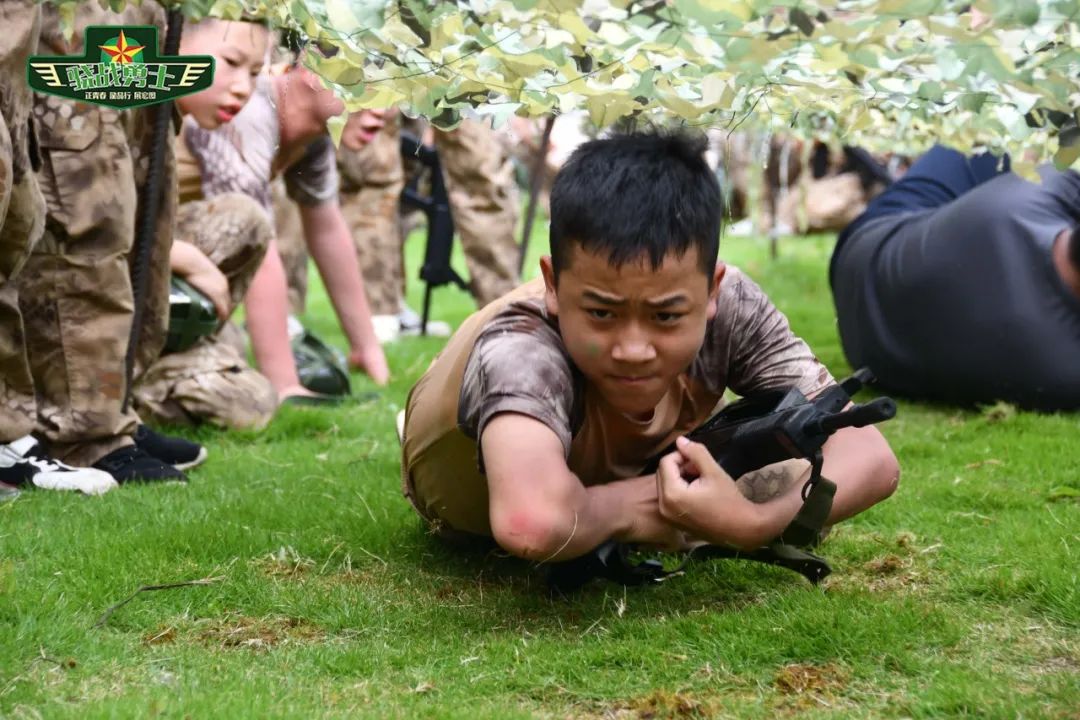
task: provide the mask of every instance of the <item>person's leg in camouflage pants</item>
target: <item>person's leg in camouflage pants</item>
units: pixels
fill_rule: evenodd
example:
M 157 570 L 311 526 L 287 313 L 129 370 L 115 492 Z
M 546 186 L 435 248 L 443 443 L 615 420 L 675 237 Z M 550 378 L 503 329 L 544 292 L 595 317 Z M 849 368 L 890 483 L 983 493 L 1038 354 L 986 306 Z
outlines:
M 447 182 L 453 219 L 465 253 L 473 294 L 479 308 L 515 288 L 519 281 L 518 267 L 520 250 L 514 236 L 519 209 L 518 193 L 509 153 L 503 140 L 487 125 L 473 121 L 465 121 L 457 129 L 447 132 L 435 130 L 435 142 Z
M 81 104 L 50 96 L 35 98 L 34 112 L 40 129 L 43 164 L 40 180 L 48 211 L 45 232 L 19 279 L 20 299 L 27 329 L 27 349 L 38 395 L 38 428 L 55 456 L 70 463 L 90 465 L 112 451 L 131 445 L 138 419 L 134 412 L 120 409 L 125 389 L 124 363 L 134 309 L 128 263 L 134 237 L 138 187 L 145 183 L 150 135 L 145 110 L 125 115 L 111 109 Z M 163 191 L 157 218 L 157 237 L 139 355 L 140 364 L 157 355 L 164 338 L 168 288 L 165 282 L 174 203 L 174 173 L 171 144 L 167 144 Z M 164 20 L 160 6 L 149 3 L 116 16 L 92 4 L 78 6 L 73 46 L 65 46 L 55 8 L 43 10 L 42 46 L 54 52 L 78 53 L 85 25 L 114 23 L 147 24 L 147 12 L 160 28 Z
M 76 490 L 89 494 L 100 494 L 118 486 L 113 478 L 102 471 L 65 465 L 51 459 L 31 433 L 37 420 L 35 390 L 26 350 L 26 337 L 20 305 L 18 276 L 41 235 L 46 215 L 45 203 L 34 172 L 38 159 L 32 148 L 33 129 L 30 120 L 33 97 L 25 83 L 27 59 L 37 48 L 40 29 L 40 9 L 36 4 L 21 0 L 0 3 L 0 81 L 0 500 L 17 496 L 16 487 L 35 487 L 54 490 Z
M 400 147 L 400 119 L 396 116 L 387 121 L 371 142 L 358 152 L 341 146 L 338 151 L 338 165 L 341 178 L 340 201 L 342 212 L 352 233 L 372 315 L 397 315 L 401 310 L 401 300 L 405 292 L 403 245 L 399 215 L 400 196 L 405 183 Z
M 39 28 L 39 8 L 31 2 L 6 2 L 0 5 L 0 25 L 5 29 L 0 36 L 0 444 L 5 444 L 29 434 L 33 430 L 36 414 L 33 383 L 26 355 L 24 329 L 15 277 L 21 270 L 41 233 L 45 215 L 44 201 L 31 165 L 29 136 L 32 95 L 25 83 L 26 61 L 36 47 Z
M 206 422 L 223 427 L 256 429 L 264 427 L 271 419 L 277 407 L 277 395 L 269 380 L 250 367 L 241 353 L 219 333 L 203 339 L 187 350 L 163 355 L 148 368 L 135 387 L 136 408 L 142 417 L 157 423 L 186 424 Z M 228 279 L 231 297 L 235 306 L 240 303 L 269 245 L 273 232 L 263 207 L 245 194 L 226 194 L 211 199 L 182 205 L 177 214 L 176 238 L 191 243 L 208 256 Z

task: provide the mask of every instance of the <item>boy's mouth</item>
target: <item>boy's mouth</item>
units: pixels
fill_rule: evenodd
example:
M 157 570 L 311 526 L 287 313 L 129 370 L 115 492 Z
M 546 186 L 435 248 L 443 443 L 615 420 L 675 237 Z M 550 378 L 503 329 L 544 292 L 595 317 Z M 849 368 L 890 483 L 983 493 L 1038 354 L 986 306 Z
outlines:
M 217 117 L 220 122 L 226 123 L 231 121 L 239 111 L 240 107 L 232 105 L 220 107 L 217 112 Z
M 609 375 L 609 377 L 617 383 L 633 386 L 643 385 L 655 379 L 657 375 Z

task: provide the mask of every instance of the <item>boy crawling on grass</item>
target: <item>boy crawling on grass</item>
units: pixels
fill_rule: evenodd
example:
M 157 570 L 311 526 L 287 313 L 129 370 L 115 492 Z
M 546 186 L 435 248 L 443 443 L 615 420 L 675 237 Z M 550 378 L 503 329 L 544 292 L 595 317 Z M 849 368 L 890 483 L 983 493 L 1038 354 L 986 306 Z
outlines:
M 551 196 L 550 255 L 540 259 L 542 276 L 493 302 L 467 320 L 409 394 L 403 428 L 403 478 L 405 494 L 437 533 L 449 538 L 490 537 L 511 554 L 542 562 L 572 560 L 610 539 L 681 550 L 697 540 L 754 549 L 777 537 L 801 507 L 800 487 L 809 474 L 808 462 L 791 461 L 748 474 L 734 483 L 702 446 L 680 437 L 713 415 L 727 387 L 743 396 L 792 385 L 811 397 L 835 381 L 760 288 L 738 269 L 717 261 L 722 206 L 718 182 L 704 160 L 704 139 L 675 133 L 622 134 L 581 145 L 557 176 Z M 828 524 L 848 518 L 886 498 L 896 489 L 900 468 L 885 439 L 873 426 L 840 430 L 825 444 L 823 474 L 838 485 Z M 656 474 L 641 475 L 647 460 L 678 438 L 677 450 L 664 458 Z

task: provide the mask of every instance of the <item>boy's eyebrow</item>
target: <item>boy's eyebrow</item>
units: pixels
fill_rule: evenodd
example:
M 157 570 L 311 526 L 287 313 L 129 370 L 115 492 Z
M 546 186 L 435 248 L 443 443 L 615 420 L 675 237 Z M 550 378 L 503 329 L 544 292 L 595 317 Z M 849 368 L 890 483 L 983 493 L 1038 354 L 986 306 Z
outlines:
M 587 289 L 582 292 L 583 299 L 606 305 L 621 305 L 626 302 L 624 298 L 616 295 L 611 295 L 597 291 Z M 648 300 L 644 303 L 653 309 L 662 309 L 669 308 L 688 301 L 687 296 L 681 292 L 676 293 L 676 294 L 656 300 Z
M 680 292 L 673 295 L 656 300 L 647 300 L 645 305 L 658 309 L 663 309 L 672 307 L 688 301 L 687 296 Z
M 603 304 L 610 305 L 619 305 L 625 302 L 624 298 L 614 295 L 610 295 L 593 290 L 585 289 L 582 294 L 583 299 L 589 300 Z

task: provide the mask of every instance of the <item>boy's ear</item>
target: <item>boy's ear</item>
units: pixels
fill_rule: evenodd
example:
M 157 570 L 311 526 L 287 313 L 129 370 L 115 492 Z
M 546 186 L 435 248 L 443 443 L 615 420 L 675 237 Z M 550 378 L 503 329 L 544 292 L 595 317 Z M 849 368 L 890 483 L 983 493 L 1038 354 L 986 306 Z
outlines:
M 713 274 L 711 289 L 708 299 L 707 314 L 707 320 L 712 320 L 718 312 L 718 298 L 722 281 L 726 271 L 726 265 L 722 262 L 718 261 Z
M 545 295 L 544 299 L 547 312 L 551 316 L 558 316 L 558 303 L 556 285 L 551 256 L 546 254 L 540 258 L 540 268 L 545 284 Z

